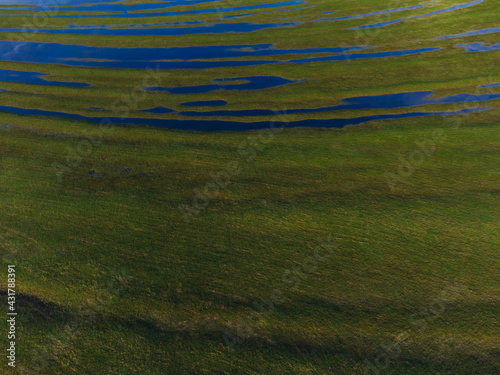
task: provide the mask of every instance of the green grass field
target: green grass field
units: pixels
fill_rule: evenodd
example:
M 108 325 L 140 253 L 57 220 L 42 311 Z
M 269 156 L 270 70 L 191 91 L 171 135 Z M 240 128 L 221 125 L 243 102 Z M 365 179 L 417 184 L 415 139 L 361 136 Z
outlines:
M 434 38 L 498 25 L 498 4 L 491 0 L 463 10 L 410 20 L 382 28 L 357 32 L 349 28 L 442 9 L 466 0 L 442 0 L 419 9 L 344 21 L 307 23 L 301 26 L 240 33 L 175 36 L 99 36 L 32 34 L 29 41 L 121 47 L 155 47 L 275 43 L 279 49 L 371 45 L 382 51 L 442 46 L 440 51 L 404 57 L 304 64 L 285 64 L 194 70 L 182 69 L 163 72 L 161 86 L 205 85 L 215 78 L 267 75 L 307 81 L 266 90 L 177 95 L 151 92 L 131 108 L 144 109 L 160 105 L 180 110 L 180 103 L 197 100 L 229 100 L 224 109 L 271 109 L 278 112 L 271 120 L 289 121 L 419 111 L 449 111 L 481 105 L 491 110 L 460 116 L 435 116 L 371 122 L 342 129 L 289 128 L 246 132 L 193 132 L 142 126 L 101 126 L 86 122 L 47 116 L 26 116 L 0 112 L 0 242 L 3 259 L 0 276 L 3 310 L 7 311 L 7 264 L 15 264 L 17 301 L 16 370 L 3 359 L 1 374 L 403 374 L 500 375 L 499 232 L 500 101 L 424 106 L 416 108 L 351 110 L 298 115 L 281 113 L 294 108 L 314 108 L 333 105 L 348 97 L 434 90 L 436 96 L 498 92 L 498 88 L 478 89 L 479 85 L 500 82 L 499 51 L 468 53 L 455 45 L 475 42 L 498 43 L 498 33 L 443 41 Z M 0 61 L 1 68 L 54 74 L 51 80 L 92 83 L 90 89 L 0 82 L 1 105 L 100 116 L 114 116 L 109 107 L 131 94 L 147 73 L 143 70 L 88 68 Z M 414 5 L 420 1 L 381 2 L 366 0 L 356 2 L 316 0 L 306 2 L 315 8 L 244 18 L 244 22 L 268 23 L 277 18 L 307 14 L 306 21 L 325 11 L 339 10 L 332 18 Z M 214 18 L 202 15 L 176 17 L 51 19 L 50 25 L 167 22 Z M 2 17 L 2 27 L 16 28 L 24 21 L 17 17 Z M 212 117 L 216 120 L 263 121 L 270 117 Z M 6 318 L 2 324 L 2 349 L 8 349 Z M 22 34 L 0 33 L 0 40 L 9 40 Z M 91 106 L 109 108 L 97 113 L 86 108 Z M 179 114 L 164 114 L 162 118 L 183 119 Z M 211 7 L 210 3 L 178 9 Z M 228 6 L 245 5 L 224 0 Z M 158 117 L 142 113 L 132 117 Z

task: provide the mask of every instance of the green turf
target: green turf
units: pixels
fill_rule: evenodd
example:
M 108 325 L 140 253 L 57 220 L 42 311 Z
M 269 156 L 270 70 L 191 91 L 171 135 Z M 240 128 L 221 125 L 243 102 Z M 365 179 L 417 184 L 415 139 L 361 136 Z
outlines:
M 379 121 L 338 130 L 291 128 L 269 132 L 188 132 L 148 127 L 119 126 L 104 129 L 94 124 L 48 117 L 30 117 L 0 113 L 0 123 L 15 126 L 0 129 L 0 229 L 3 260 L 0 270 L 0 285 L 5 296 L 7 264 L 16 264 L 18 301 L 18 368 L 38 369 L 39 374 L 365 374 L 367 361 L 384 365 L 387 346 L 396 353 L 379 371 L 385 374 L 500 374 L 499 330 L 499 218 L 499 100 L 486 103 L 491 111 L 461 116 Z M 405 22 L 359 34 L 346 28 L 426 12 L 463 2 L 445 0 L 417 10 L 333 23 L 313 23 L 290 29 L 275 29 L 243 34 L 166 37 L 115 37 L 34 35 L 32 40 L 108 46 L 155 46 L 275 43 L 282 48 L 370 44 L 382 51 L 437 46 L 448 47 L 442 51 L 408 57 L 308 64 L 280 64 L 255 67 L 168 71 L 161 79 L 164 86 L 207 84 L 211 79 L 252 75 L 275 75 L 308 81 L 258 92 L 219 92 L 195 95 L 148 94 L 136 109 L 162 105 L 177 109 L 185 101 L 230 99 L 226 109 L 269 108 L 277 111 L 333 105 L 346 97 L 416 91 L 435 90 L 437 96 L 494 92 L 497 88 L 476 90 L 476 86 L 500 81 L 499 52 L 467 53 L 454 45 L 470 42 L 498 43 L 498 34 L 444 41 L 431 40 L 439 36 L 498 25 L 494 0 L 464 10 Z M 59 65 L 1 63 L 0 68 L 52 73 L 55 80 L 92 83 L 92 88 L 67 88 L 0 82 L 2 104 L 109 117 L 113 111 L 97 112 L 85 109 L 90 106 L 109 107 L 143 81 L 145 71 L 77 68 Z M 288 13 L 282 17 L 340 9 L 333 17 L 417 4 L 416 0 L 388 4 L 366 0 L 356 2 L 317 0 L 313 9 Z M 354 117 L 388 112 L 382 109 L 303 115 L 281 115 L 277 118 L 290 121 L 308 118 Z M 192 200 L 218 178 L 213 176 L 228 170 L 234 172 L 212 198 Z M 310 265 L 318 245 L 329 237 L 338 246 L 330 248 L 331 256 Z M 116 23 L 168 22 L 196 17 L 116 19 Z M 456 110 L 469 105 L 418 106 L 420 110 Z M 88 133 L 99 134 L 90 148 L 82 149 Z M 98 18 L 54 23 L 108 23 Z M 270 22 L 276 15 L 270 14 L 248 19 L 257 22 Z M 16 19 L 7 17 L 5 27 L 15 27 Z M 415 108 L 402 108 L 389 113 L 407 113 Z M 3 361 L 2 374 L 14 373 Z M 249 117 L 241 121 L 260 121 L 268 117 Z M 190 206 L 189 221 L 181 213 Z M 262 302 L 268 315 L 258 314 Z M 82 159 L 66 159 L 76 152 Z

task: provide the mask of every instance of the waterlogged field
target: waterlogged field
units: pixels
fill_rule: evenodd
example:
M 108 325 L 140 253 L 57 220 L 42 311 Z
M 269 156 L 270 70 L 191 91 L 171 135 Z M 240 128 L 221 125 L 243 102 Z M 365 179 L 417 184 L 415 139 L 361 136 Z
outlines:
M 302 0 L 202 0 L 184 1 L 0 0 L 0 208 L 1 294 L 7 312 L 11 266 L 15 265 L 16 330 L 14 358 L 3 358 L 1 374 L 468 374 L 500 374 L 499 274 L 500 48 L 499 8 L 495 0 L 380 1 Z M 2 319 L 2 350 L 13 351 L 7 336 L 12 324 Z

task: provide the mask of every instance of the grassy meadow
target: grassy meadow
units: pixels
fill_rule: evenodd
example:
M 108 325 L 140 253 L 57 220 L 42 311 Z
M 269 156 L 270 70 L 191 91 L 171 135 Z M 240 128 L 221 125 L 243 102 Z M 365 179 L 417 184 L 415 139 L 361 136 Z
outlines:
M 349 97 L 435 90 L 434 97 L 467 93 L 472 95 L 498 92 L 499 88 L 477 88 L 500 81 L 499 51 L 468 53 L 456 45 L 475 42 L 498 43 L 498 33 L 450 40 L 433 40 L 437 37 L 498 26 L 498 4 L 490 0 L 463 10 L 412 19 L 378 29 L 355 31 L 348 28 L 444 9 L 467 0 L 441 0 L 418 9 L 342 21 L 325 21 L 246 33 L 167 36 L 29 35 L 29 41 L 116 47 L 163 47 L 208 45 L 275 44 L 277 49 L 373 45 L 371 52 L 443 46 L 443 50 L 404 57 L 302 64 L 284 63 L 245 67 L 164 70 L 159 86 L 177 87 L 209 84 L 212 79 L 260 75 L 307 81 L 259 91 L 229 91 L 176 95 L 152 91 L 135 101 L 130 95 L 148 73 L 144 70 L 91 68 L 0 61 L 0 68 L 53 74 L 48 80 L 91 83 L 89 88 L 34 85 L 0 81 L 1 105 L 104 117 L 117 115 L 110 109 L 117 101 L 136 111 L 161 105 L 181 111 L 180 103 L 202 100 L 228 100 L 223 109 L 273 109 L 276 116 L 214 117 L 199 119 L 284 122 L 285 127 L 245 132 L 208 132 L 175 130 L 145 126 L 100 125 L 48 116 L 27 116 L 0 112 L 0 204 L 1 294 L 7 296 L 7 264 L 16 264 L 18 318 L 16 370 L 2 362 L 1 374 L 300 374 L 483 375 L 500 374 L 499 228 L 500 101 L 429 105 L 412 108 L 348 110 L 308 114 L 286 114 L 289 109 L 331 106 Z M 307 15 L 297 20 L 314 20 L 320 12 L 339 11 L 325 17 L 339 17 L 419 4 L 416 0 L 400 2 L 309 0 L 302 10 L 257 15 L 225 22 L 273 23 L 277 18 Z M 492 107 L 488 111 L 456 116 L 434 116 L 378 121 L 338 129 L 290 128 L 286 123 L 306 119 L 348 118 L 378 114 L 458 110 L 477 106 Z M 67 24 L 135 24 L 213 19 L 216 15 L 202 14 L 170 17 L 49 19 L 48 24 L 61 27 Z M 186 119 L 178 114 L 130 113 L 130 117 Z M 2 28 L 17 28 L 27 20 L 18 17 L 2 17 Z M 0 41 L 27 37 L 23 34 L 3 32 Z M 214 7 L 208 3 L 174 8 L 178 10 Z M 245 2 L 221 1 L 220 6 L 243 6 Z M 7 14 L 30 12 L 2 10 Z M 8 332 L 5 318 L 1 332 Z M 98 112 L 88 107 L 106 107 Z

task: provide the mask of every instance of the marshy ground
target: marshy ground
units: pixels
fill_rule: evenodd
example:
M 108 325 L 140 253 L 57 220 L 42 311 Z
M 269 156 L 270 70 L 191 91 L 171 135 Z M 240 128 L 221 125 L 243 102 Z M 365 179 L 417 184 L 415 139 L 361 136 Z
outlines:
M 49 374 L 500 374 L 499 329 L 499 187 L 500 169 L 499 89 L 498 6 L 495 1 L 440 0 L 435 2 L 303 1 L 264 7 L 270 0 L 201 2 L 187 6 L 181 0 L 155 10 L 145 1 L 109 3 L 134 6 L 140 17 L 106 6 L 95 11 L 52 8 L 37 26 L 39 32 L 21 32 L 41 10 L 0 9 L 2 30 L 0 46 L 0 144 L 0 242 L 4 265 L 0 270 L 2 293 L 6 294 L 7 264 L 15 264 L 19 305 L 18 370 Z M 430 97 L 393 108 L 365 105 L 321 112 L 314 109 L 341 105 L 343 99 L 433 91 Z M 262 123 L 261 129 L 238 132 L 182 130 L 199 121 Z M 234 30 L 234 24 L 274 25 L 251 32 L 188 33 L 200 21 L 216 30 Z M 223 90 L 212 85 L 249 85 L 238 77 L 271 77 L 256 90 Z M 337 129 L 326 127 L 341 119 L 391 115 L 396 117 Z M 345 55 L 422 49 L 428 52 L 397 56 L 351 59 Z M 164 29 L 180 29 L 173 35 L 129 35 L 131 30 Z M 148 119 L 178 120 L 179 129 L 147 125 Z M 96 123 L 57 116 L 54 112 L 100 118 Z M 184 116 L 186 112 L 235 111 L 218 116 Z M 305 120 L 321 120 L 322 128 L 291 127 Z M 225 106 L 186 107 L 182 104 L 215 101 Z M 380 28 L 354 28 L 408 18 Z M 236 116 L 242 110 L 273 111 L 247 116 Z M 144 119 L 145 125 L 126 125 L 129 118 Z M 146 48 L 162 48 L 161 55 L 146 55 Z M 130 53 L 114 54 L 110 48 L 131 48 Z M 143 112 L 160 106 L 169 110 L 162 113 Z M 461 99 L 443 103 L 432 99 L 446 97 Z M 211 47 L 187 53 L 185 47 Z M 438 12 L 462 4 L 470 5 L 461 9 Z M 464 36 L 458 35 L 484 29 L 493 30 Z M 4 361 L 2 373 L 14 373 Z M 47 29 L 77 31 L 52 34 Z M 374 103 L 377 98 L 363 98 L 360 103 Z M 99 35 L 109 28 L 117 35 Z M 142 87 L 171 88 L 146 91 Z M 481 43 L 474 53 L 470 43 Z M 429 113 L 420 118 L 408 113 Z

